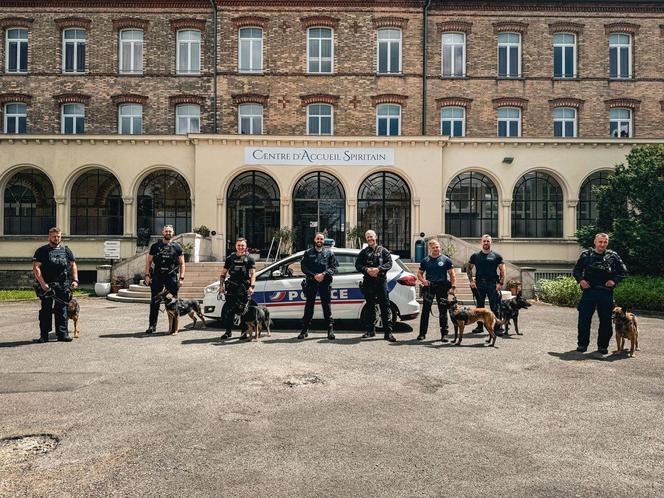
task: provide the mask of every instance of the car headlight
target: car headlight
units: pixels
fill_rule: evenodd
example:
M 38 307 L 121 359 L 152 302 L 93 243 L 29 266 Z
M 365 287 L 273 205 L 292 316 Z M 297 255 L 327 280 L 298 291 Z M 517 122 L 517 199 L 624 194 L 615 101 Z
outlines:
M 218 293 L 218 291 L 220 286 L 219 282 L 215 283 L 206 287 L 204 291 L 205 294 L 214 293 Z

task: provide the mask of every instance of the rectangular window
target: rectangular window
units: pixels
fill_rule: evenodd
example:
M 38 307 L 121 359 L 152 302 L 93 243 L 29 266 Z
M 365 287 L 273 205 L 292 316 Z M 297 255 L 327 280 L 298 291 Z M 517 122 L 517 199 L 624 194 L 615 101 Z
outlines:
M 381 104 L 377 106 L 376 115 L 376 121 L 377 119 L 376 127 L 378 136 L 396 136 L 400 135 L 401 130 L 400 128 L 401 106 L 397 104 Z
M 611 78 L 632 78 L 632 63 L 631 59 L 632 55 L 632 39 L 630 34 L 611 34 L 609 37 L 609 74 Z
M 572 78 L 576 77 L 576 35 L 569 33 L 556 33 L 554 36 L 554 78 Z
M 263 30 L 260 28 L 247 27 L 239 30 L 239 49 L 238 72 L 259 73 L 263 71 Z
M 200 31 L 194 30 L 182 30 L 177 32 L 177 63 L 176 72 L 179 74 L 200 74 L 200 53 L 201 35 Z
M 118 130 L 119 134 L 142 134 L 142 114 L 143 110 L 141 104 L 121 104 L 119 107 L 119 123 Z
M 521 134 L 521 110 L 518 108 L 499 108 L 497 112 L 497 137 L 519 137 Z
M 63 73 L 84 73 L 86 60 L 86 32 L 82 29 L 68 29 L 63 31 Z
M 238 108 L 238 129 L 240 134 L 255 134 L 257 135 L 262 134 L 263 122 L 263 105 L 250 103 L 248 104 L 241 104 Z
M 508 78 L 521 77 L 521 35 L 518 33 L 500 33 L 498 36 L 498 76 L 502 78 Z
M 85 131 L 85 109 L 83 104 L 64 104 L 62 107 L 61 132 L 64 134 L 83 134 Z
M 445 107 L 441 109 L 441 134 L 452 137 L 461 137 L 465 136 L 465 109 L 461 107 Z
M 616 138 L 628 138 L 633 136 L 632 115 L 632 110 L 623 108 L 615 108 L 610 110 L 609 116 L 610 118 L 610 136 Z
M 400 29 L 380 29 L 377 33 L 378 65 L 377 69 L 379 74 L 397 74 L 401 73 L 401 41 L 402 37 Z
M 556 108 L 554 111 L 554 137 L 564 137 L 568 138 L 577 136 L 577 113 L 576 109 L 570 108 Z
M 9 103 L 4 106 L 4 132 L 7 134 L 23 134 L 27 132 L 27 128 L 26 124 L 27 120 L 27 108 L 26 104 L 20 103 Z
M 120 74 L 142 74 L 143 70 L 143 30 L 129 29 L 120 31 L 120 51 L 119 55 L 120 65 Z
M 182 104 L 176 106 L 176 134 L 200 133 L 200 106 L 193 104 Z
M 333 113 L 332 106 L 328 104 L 310 104 L 307 109 L 307 135 L 333 135 Z
M 308 53 L 307 57 L 308 63 L 308 73 L 314 73 L 332 74 L 333 70 L 333 30 L 329 28 L 310 28 L 308 31 Z
M 442 77 L 465 77 L 465 45 L 466 37 L 465 33 L 444 33 L 442 36 Z
M 28 29 L 13 28 L 6 31 L 6 64 L 5 68 L 7 73 L 27 73 L 28 45 Z

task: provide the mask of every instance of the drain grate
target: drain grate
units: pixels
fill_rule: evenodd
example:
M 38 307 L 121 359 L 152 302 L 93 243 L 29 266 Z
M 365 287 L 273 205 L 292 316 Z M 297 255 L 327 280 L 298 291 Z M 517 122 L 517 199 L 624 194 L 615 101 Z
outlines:
M 325 382 L 322 378 L 315 374 L 306 374 L 298 376 L 291 377 L 283 383 L 290 388 L 299 387 L 311 384 L 324 384 Z
M 58 446 L 59 442 L 58 437 L 50 434 L 38 434 L 34 435 L 29 435 L 8 437 L 0 439 L 0 464 L 20 462 L 32 457 L 53 451 Z

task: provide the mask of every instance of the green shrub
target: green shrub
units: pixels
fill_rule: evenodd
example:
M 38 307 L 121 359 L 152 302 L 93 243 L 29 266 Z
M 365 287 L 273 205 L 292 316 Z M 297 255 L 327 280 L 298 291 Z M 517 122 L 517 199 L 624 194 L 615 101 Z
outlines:
M 631 276 L 624 281 L 615 289 L 614 296 L 616 303 L 629 309 L 657 311 L 664 311 L 664 278 L 647 276 Z M 581 290 L 573 277 L 560 277 L 554 280 L 540 280 L 537 285 L 537 296 L 539 300 L 560 306 L 575 307 L 581 296 Z

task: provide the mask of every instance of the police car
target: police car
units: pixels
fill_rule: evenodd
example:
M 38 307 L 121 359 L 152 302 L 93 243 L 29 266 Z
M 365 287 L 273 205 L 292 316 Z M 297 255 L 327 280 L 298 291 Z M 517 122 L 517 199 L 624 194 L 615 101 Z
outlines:
M 304 275 L 300 269 L 300 265 L 304 252 L 302 251 L 274 263 L 257 272 L 256 282 L 253 298 L 257 303 L 268 308 L 272 319 L 301 320 L 304 311 L 305 297 L 301 285 Z M 338 271 L 333 280 L 331 295 L 332 314 L 335 319 L 364 319 L 368 311 L 359 285 L 363 277 L 355 268 L 355 262 L 360 250 L 335 248 L 334 253 L 338 261 Z M 392 255 L 393 263 L 392 269 L 386 274 L 392 313 L 392 322 L 412 320 L 418 317 L 420 309 L 415 290 L 416 278 L 396 255 Z M 205 288 L 203 304 L 205 318 L 220 319 L 224 296 L 218 294 L 219 280 Z M 317 298 L 314 319 L 321 319 L 323 314 Z M 377 313 L 377 327 L 381 326 L 379 313 Z

